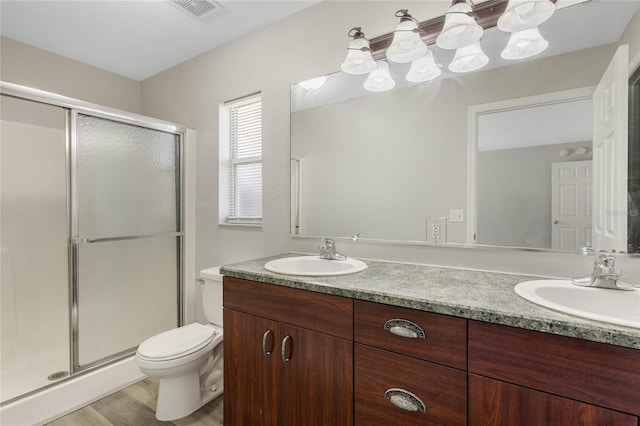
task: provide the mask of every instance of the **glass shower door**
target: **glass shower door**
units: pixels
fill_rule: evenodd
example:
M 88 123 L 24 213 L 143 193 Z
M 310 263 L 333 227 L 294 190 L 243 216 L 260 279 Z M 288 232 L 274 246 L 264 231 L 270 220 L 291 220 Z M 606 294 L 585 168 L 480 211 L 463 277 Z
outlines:
M 181 147 L 180 135 L 75 112 L 71 120 L 76 136 L 72 143 L 72 253 L 75 284 L 72 303 L 73 361 L 74 371 L 82 370 L 133 351 L 145 338 L 179 325 L 180 312 L 181 242 L 182 234 L 180 213 L 181 199 L 180 195 L 181 179 L 180 167 Z

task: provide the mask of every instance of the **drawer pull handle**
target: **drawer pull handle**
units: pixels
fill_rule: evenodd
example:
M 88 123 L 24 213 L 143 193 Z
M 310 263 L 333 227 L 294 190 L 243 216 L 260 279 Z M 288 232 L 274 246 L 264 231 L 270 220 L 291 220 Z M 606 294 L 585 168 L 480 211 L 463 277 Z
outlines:
M 397 388 L 391 388 L 386 391 L 384 397 L 397 407 L 407 411 L 417 411 L 426 412 L 426 407 L 422 400 L 414 394 L 410 392 L 403 389 Z
M 290 351 L 288 348 L 291 346 L 287 343 L 291 340 L 291 336 L 286 335 L 282 341 L 281 352 L 281 357 L 283 362 L 286 363 L 291 361 L 291 356 Z
M 418 325 L 411 321 L 402 319 L 389 319 L 385 324 L 383 328 L 393 334 L 397 335 L 401 337 L 410 338 L 414 339 L 419 338 L 424 339 L 426 335 L 423 329 Z
M 266 356 L 270 356 L 272 352 L 273 348 L 272 330 L 267 330 L 263 335 L 262 341 L 262 345 L 263 355 Z

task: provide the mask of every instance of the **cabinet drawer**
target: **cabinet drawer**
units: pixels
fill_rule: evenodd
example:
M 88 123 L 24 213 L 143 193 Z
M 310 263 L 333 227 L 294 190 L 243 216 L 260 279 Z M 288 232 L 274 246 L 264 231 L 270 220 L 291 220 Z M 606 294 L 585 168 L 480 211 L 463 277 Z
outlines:
M 355 343 L 355 424 L 364 426 L 383 425 L 399 425 L 403 426 L 418 425 L 466 425 L 467 376 L 463 371 Z M 424 411 L 408 411 L 393 404 L 389 398 L 395 394 L 394 401 L 403 401 L 412 400 L 412 396 L 406 397 L 404 392 L 408 392 L 424 403 Z
M 467 323 L 465 319 L 376 303 L 355 300 L 354 305 L 354 341 L 422 359 L 466 370 L 467 352 Z M 418 337 L 404 337 L 394 333 L 402 333 L 407 330 L 412 331 L 417 330 Z
M 304 290 L 297 289 L 239 279 L 225 276 L 223 283 L 223 303 L 225 309 L 231 309 L 290 324 L 350 340 L 353 338 L 353 303 L 352 299 Z
M 554 394 L 640 416 L 640 350 L 636 350 L 573 338 L 476 321 L 469 321 L 469 372 Z

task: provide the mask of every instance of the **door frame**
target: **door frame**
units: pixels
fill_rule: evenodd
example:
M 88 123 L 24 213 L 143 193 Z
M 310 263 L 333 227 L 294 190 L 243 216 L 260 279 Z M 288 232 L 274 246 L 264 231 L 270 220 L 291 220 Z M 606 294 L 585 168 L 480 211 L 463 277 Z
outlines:
M 595 86 L 590 86 L 579 88 L 548 93 L 488 103 L 473 105 L 468 107 L 468 127 L 467 178 L 467 211 L 466 244 L 477 244 L 477 160 L 478 138 L 478 120 L 481 115 L 493 113 L 554 104 L 572 101 L 591 99 L 595 90 Z

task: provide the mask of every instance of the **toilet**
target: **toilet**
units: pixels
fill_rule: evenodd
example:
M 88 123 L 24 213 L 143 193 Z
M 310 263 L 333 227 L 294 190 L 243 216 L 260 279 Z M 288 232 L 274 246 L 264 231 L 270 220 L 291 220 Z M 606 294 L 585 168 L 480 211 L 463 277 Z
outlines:
M 219 266 L 200 270 L 203 308 L 209 324 L 194 323 L 163 332 L 148 339 L 139 345 L 135 358 L 138 368 L 149 377 L 159 379 L 159 387 L 156 414 L 157 419 L 163 421 L 171 421 L 187 416 L 218 396 L 223 393 L 223 364 L 222 293 L 222 277 L 219 272 Z

